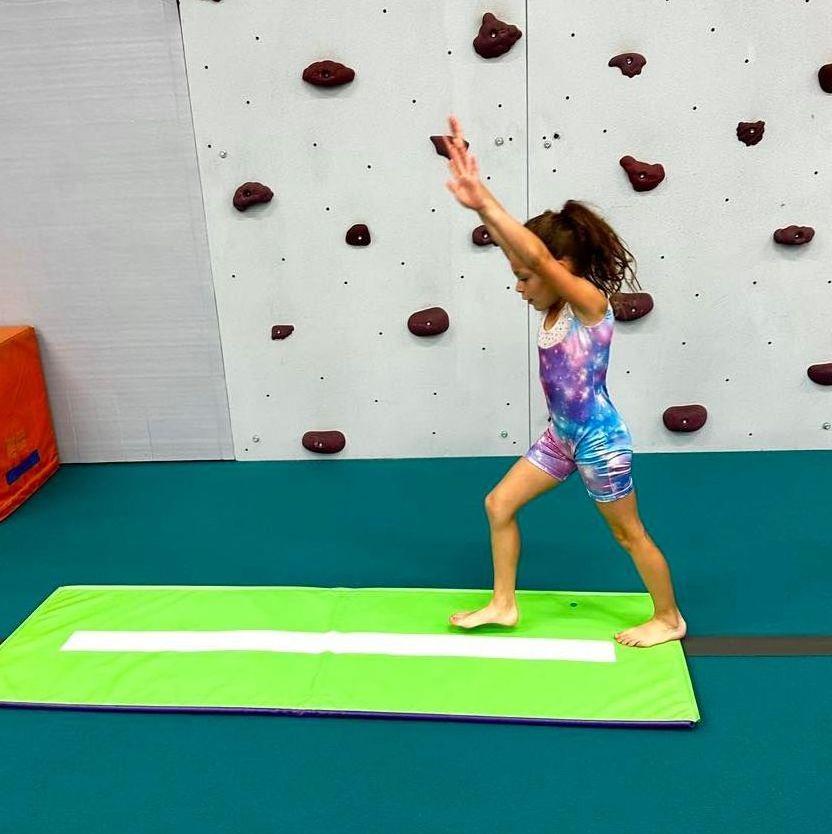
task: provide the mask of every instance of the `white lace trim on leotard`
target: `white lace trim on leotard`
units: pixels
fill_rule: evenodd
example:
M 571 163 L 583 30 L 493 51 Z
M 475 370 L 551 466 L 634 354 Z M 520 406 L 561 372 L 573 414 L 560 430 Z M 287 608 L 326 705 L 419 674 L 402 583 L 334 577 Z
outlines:
M 542 348 L 549 348 L 561 342 L 566 336 L 570 328 L 574 314 L 568 302 L 560 312 L 557 320 L 550 330 L 546 330 L 544 326 L 546 319 L 545 314 L 541 322 L 538 333 L 538 346 Z

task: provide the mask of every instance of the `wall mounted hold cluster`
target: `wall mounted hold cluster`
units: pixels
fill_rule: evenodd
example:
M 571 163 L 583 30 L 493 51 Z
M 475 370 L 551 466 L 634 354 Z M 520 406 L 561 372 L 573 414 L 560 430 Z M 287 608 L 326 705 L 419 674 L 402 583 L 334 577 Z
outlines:
M 824 363 L 810 366 L 807 370 L 807 374 L 810 379 L 818 384 L 826 386 L 832 385 L 832 363 Z
M 340 452 L 345 448 L 346 442 L 345 436 L 341 431 L 310 431 L 303 434 L 302 441 L 303 447 L 309 451 L 324 454 L 334 454 Z
M 615 319 L 621 321 L 631 321 L 639 319 L 648 314 L 653 308 L 654 304 L 652 296 L 648 293 L 639 292 L 631 293 L 624 293 L 620 292 L 612 295 L 610 299 Z
M 497 242 L 492 239 L 486 225 L 482 224 L 474 229 L 472 233 L 472 242 L 478 246 L 486 246 L 490 244 L 494 246 L 498 246 Z
M 233 199 L 233 206 L 239 211 L 243 212 L 253 205 L 267 203 L 271 201 L 274 195 L 273 191 L 269 187 L 257 182 L 247 182 L 236 189 Z
M 663 415 L 663 423 L 668 430 L 675 432 L 695 432 L 704 426 L 707 420 L 707 411 L 705 407 L 697 404 L 692 405 L 674 406 L 666 409 Z
M 651 164 L 639 161 L 628 155 L 619 159 L 619 164 L 624 168 L 635 191 L 640 192 L 648 191 L 657 187 L 665 179 L 665 170 L 661 164 Z
M 346 232 L 346 243 L 353 246 L 368 246 L 371 242 L 371 236 L 368 227 L 364 224 L 355 224 Z
M 765 121 L 759 121 L 755 122 L 740 122 L 737 127 L 736 131 L 738 140 L 749 146 L 756 145 L 763 138 L 765 125 Z
M 293 325 L 273 325 L 271 332 L 271 336 L 272 340 L 282 340 L 288 338 L 293 333 L 295 329 Z
M 355 77 L 355 71 L 340 63 L 329 60 L 325 60 L 310 64 L 302 71 L 302 80 L 314 86 L 329 87 L 339 86 L 351 83 Z
M 433 336 L 441 334 L 448 330 L 449 324 L 449 318 L 447 312 L 443 309 L 439 307 L 433 307 L 412 314 L 408 321 L 408 328 L 413 335 L 420 336 Z
M 774 232 L 773 238 L 778 244 L 791 245 L 801 245 L 809 243 L 813 238 L 815 233 L 814 229 L 810 227 L 792 225 L 787 227 L 778 229 Z
M 618 67 L 624 76 L 633 77 L 640 74 L 647 61 L 645 57 L 638 53 L 625 53 L 615 56 L 609 60 L 608 67 Z
M 500 20 L 491 13 L 485 13 L 482 18 L 480 30 L 473 42 L 474 50 L 482 57 L 488 59 L 496 58 L 509 51 L 516 42 L 523 36 L 517 27 Z

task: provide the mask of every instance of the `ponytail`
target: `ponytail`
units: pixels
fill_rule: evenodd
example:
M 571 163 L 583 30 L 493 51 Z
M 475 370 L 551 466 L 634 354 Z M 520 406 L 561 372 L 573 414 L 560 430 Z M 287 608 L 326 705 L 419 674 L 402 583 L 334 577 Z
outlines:
M 547 211 L 523 224 L 542 240 L 554 257 L 560 260 L 568 257 L 573 261 L 575 274 L 587 279 L 604 292 L 608 298 L 619 292 L 623 282 L 632 291 L 639 291 L 641 287 L 630 264 L 635 265 L 635 258 L 608 223 L 598 214 L 579 201 L 567 200 L 560 212 Z

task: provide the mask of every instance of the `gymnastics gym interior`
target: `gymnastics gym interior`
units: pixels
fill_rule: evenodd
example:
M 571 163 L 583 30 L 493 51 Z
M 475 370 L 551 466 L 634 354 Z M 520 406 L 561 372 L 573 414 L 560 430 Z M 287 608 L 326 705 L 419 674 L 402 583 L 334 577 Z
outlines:
M 832 0 L 747 2 L 402 0 L 4 0 L 0 5 L 2 181 L 0 216 L 0 830 L 9 834 L 271 834 L 275 832 L 698 834 L 832 831 L 828 800 L 832 769 L 832 533 Z M 487 605 L 495 582 L 486 497 L 549 424 L 538 368 L 538 314 L 521 300 L 510 264 L 486 223 L 451 194 L 450 114 L 457 116 L 483 183 L 518 222 L 580 200 L 606 218 L 633 254 L 638 279 L 610 297 L 615 323 L 606 386 L 633 436 L 632 474 L 641 522 L 666 558 L 687 635 L 644 648 L 615 638 L 656 613 L 644 582 L 577 475 L 519 509 L 518 624 L 458 627 L 450 615 Z

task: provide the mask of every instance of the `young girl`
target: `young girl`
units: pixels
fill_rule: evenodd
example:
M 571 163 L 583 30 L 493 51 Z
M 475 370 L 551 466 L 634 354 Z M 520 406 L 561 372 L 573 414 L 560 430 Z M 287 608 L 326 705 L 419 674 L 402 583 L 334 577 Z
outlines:
M 536 311 L 547 312 L 538 334 L 540 377 L 550 413 L 550 427 L 486 497 L 485 505 L 490 527 L 494 572 L 494 590 L 490 603 L 479 611 L 454 613 L 449 622 L 467 629 L 489 623 L 513 626 L 519 621 L 514 589 L 521 542 L 515 514 L 529 501 L 561 484 L 576 468 L 616 540 L 630 555 L 655 604 L 653 619 L 614 635 L 623 646 L 648 647 L 686 636 L 686 624 L 676 604 L 667 563 L 640 521 L 631 474 L 632 440 L 629 431 L 611 401 L 605 383 L 614 319 L 609 298 L 619 290 L 632 256 L 606 222 L 579 202 L 567 201 L 560 213 L 548 211 L 522 225 L 510 216 L 480 181 L 476 158 L 467 152 L 459 121 L 452 115 L 449 120 L 453 140 L 445 140 L 453 178 L 446 186 L 464 207 L 477 211 L 494 241 L 503 249 L 518 280 L 516 290 Z

